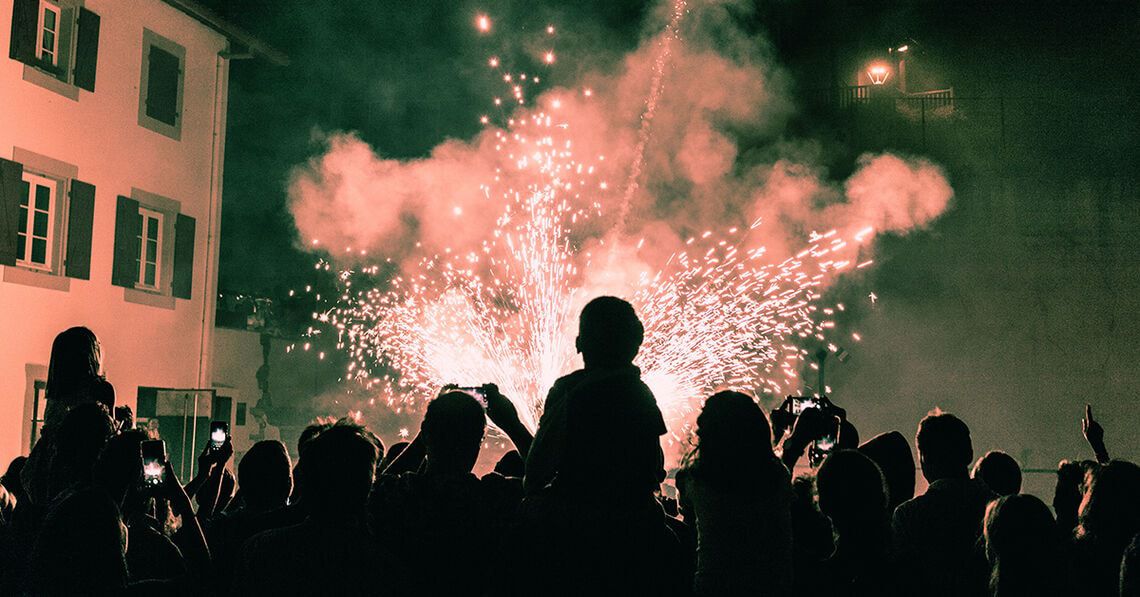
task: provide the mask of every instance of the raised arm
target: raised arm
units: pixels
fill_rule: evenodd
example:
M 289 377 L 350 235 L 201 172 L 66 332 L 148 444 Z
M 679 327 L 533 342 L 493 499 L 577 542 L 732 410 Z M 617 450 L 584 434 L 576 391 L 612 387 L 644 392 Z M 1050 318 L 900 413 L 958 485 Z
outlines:
M 1104 442 L 1104 429 L 1093 417 L 1092 409 L 1090 404 L 1086 404 L 1085 415 L 1082 421 L 1082 430 L 1083 434 L 1094 453 L 1097 462 L 1101 464 L 1109 463 L 1110 458 Z
M 487 415 L 491 422 L 501 430 L 509 437 L 522 458 L 526 460 L 534 439 L 533 435 L 521 422 L 514 404 L 500 392 L 496 384 L 486 384 L 484 388 L 487 401 Z

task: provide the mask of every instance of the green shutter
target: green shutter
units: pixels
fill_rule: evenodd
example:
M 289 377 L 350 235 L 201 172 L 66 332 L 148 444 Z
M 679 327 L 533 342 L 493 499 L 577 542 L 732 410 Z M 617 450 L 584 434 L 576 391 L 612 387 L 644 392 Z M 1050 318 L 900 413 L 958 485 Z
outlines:
M 146 115 L 171 126 L 177 126 L 178 111 L 177 107 L 178 89 L 181 66 L 179 58 L 175 55 L 154 45 L 150 45 L 148 55 L 148 66 L 146 108 Z
M 23 169 L 20 163 L 0 158 L 0 265 L 15 265 L 17 258 L 17 241 L 20 197 L 23 182 L 22 177 Z
M 172 295 L 177 298 L 190 299 L 192 295 L 194 259 L 194 247 L 196 222 L 194 218 L 181 214 L 177 214 L 175 230 L 174 263 L 172 289 Z
M 100 25 L 100 19 L 99 15 L 85 8 L 79 8 L 74 75 L 74 84 L 78 87 L 90 91 L 95 92 L 96 70 Z
M 140 249 L 141 222 L 139 216 L 139 202 L 128 197 L 118 196 L 116 211 L 114 254 L 112 272 L 112 285 L 133 288 L 136 282 L 138 274 L 138 260 Z
M 90 267 L 92 243 L 92 233 L 95 197 L 95 186 L 79 180 L 72 180 L 68 213 L 68 219 L 65 274 L 69 277 L 87 280 L 90 279 Z
M 29 64 L 35 63 L 35 50 L 40 4 L 39 0 L 15 0 L 13 6 L 10 46 L 10 58 Z

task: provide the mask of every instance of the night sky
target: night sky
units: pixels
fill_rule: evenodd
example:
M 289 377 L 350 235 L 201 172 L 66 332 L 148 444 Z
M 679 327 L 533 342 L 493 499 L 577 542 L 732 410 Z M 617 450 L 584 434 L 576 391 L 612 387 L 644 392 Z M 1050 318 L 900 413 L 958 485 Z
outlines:
M 753 5 L 731 2 L 731 11 L 786 75 L 798 110 L 781 138 L 816 142 L 822 163 L 842 178 L 861 151 L 886 149 L 929 157 L 944 168 L 956 194 L 951 209 L 928 231 L 880 241 L 877 267 L 867 278 L 832 290 L 855 304 L 849 325 L 859 328 L 867 340 L 852 349 L 852 361 L 834 368 L 833 392 L 866 436 L 896 428 L 911 436 L 919 418 L 935 404 L 961 415 L 973 428 L 976 452 L 1001 447 L 1030 467 L 1052 468 L 1060 458 L 1084 455 L 1078 424 L 1084 402 L 1092 402 L 1108 431 L 1110 452 L 1134 460 L 1140 456 L 1136 392 L 1140 379 L 1135 362 L 1140 303 L 1140 150 L 1140 5 L 1134 2 L 772 1 Z M 318 138 L 330 131 L 353 131 L 387 158 L 421 158 L 445 138 L 469 138 L 479 130 L 477 116 L 488 95 L 487 79 L 474 74 L 486 54 L 510 50 L 477 35 L 471 24 L 478 11 L 495 15 L 496 26 L 521 31 L 559 24 L 559 52 L 573 55 L 577 69 L 605 70 L 646 36 L 653 6 L 622 0 L 556 2 L 209 0 L 217 11 L 290 55 L 292 65 L 278 68 L 262 61 L 235 62 L 232 69 L 219 288 L 274 296 L 311 281 L 313 256 L 300 252 L 285 196 L 291 169 L 323 150 Z M 954 87 L 961 113 L 952 121 L 931 121 L 923 144 L 916 126 L 824 118 L 810 108 L 811 91 L 844 79 L 872 52 L 907 41 L 917 42 L 915 85 Z M 873 306 L 864 297 L 872 289 L 880 299 Z M 553 78 L 574 78 L 569 67 Z

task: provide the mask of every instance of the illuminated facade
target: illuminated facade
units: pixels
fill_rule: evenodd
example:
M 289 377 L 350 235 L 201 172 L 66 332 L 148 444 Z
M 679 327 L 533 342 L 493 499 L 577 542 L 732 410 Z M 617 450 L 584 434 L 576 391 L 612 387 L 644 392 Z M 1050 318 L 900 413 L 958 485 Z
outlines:
M 52 337 L 63 329 L 81 324 L 92 329 L 102 341 L 107 376 L 116 389 L 118 403 L 153 411 L 156 388 L 210 390 L 228 80 L 230 60 L 258 55 L 280 63 L 285 58 L 221 20 L 191 0 L 0 0 L 0 46 L 10 50 L 0 65 L 0 277 L 0 462 L 27 451 L 37 435 Z M 201 419 L 221 414 L 232 419 L 237 405 L 213 402 L 197 412 Z

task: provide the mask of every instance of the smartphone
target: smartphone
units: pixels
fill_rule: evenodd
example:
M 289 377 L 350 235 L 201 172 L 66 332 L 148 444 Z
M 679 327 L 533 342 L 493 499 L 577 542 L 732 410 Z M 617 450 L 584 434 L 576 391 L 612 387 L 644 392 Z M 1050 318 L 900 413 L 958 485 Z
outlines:
M 805 410 L 808 408 L 821 408 L 821 403 L 817 398 L 810 396 L 793 396 L 791 399 L 791 410 L 792 414 L 798 416 Z
M 147 440 L 140 444 L 143 471 L 143 488 L 154 489 L 162 486 L 165 481 L 166 448 L 164 440 Z
M 485 390 L 482 386 L 471 386 L 467 387 L 456 387 L 456 390 L 468 393 L 476 399 L 485 410 L 487 407 L 487 398 Z
M 209 447 L 213 450 L 219 450 L 229 438 L 229 423 L 222 421 L 212 421 L 210 429 L 210 434 Z
M 810 445 L 808 453 L 809 460 L 809 464 L 813 467 L 817 466 L 833 452 L 836 448 L 840 422 L 836 418 L 836 424 L 828 433 L 818 438 Z

